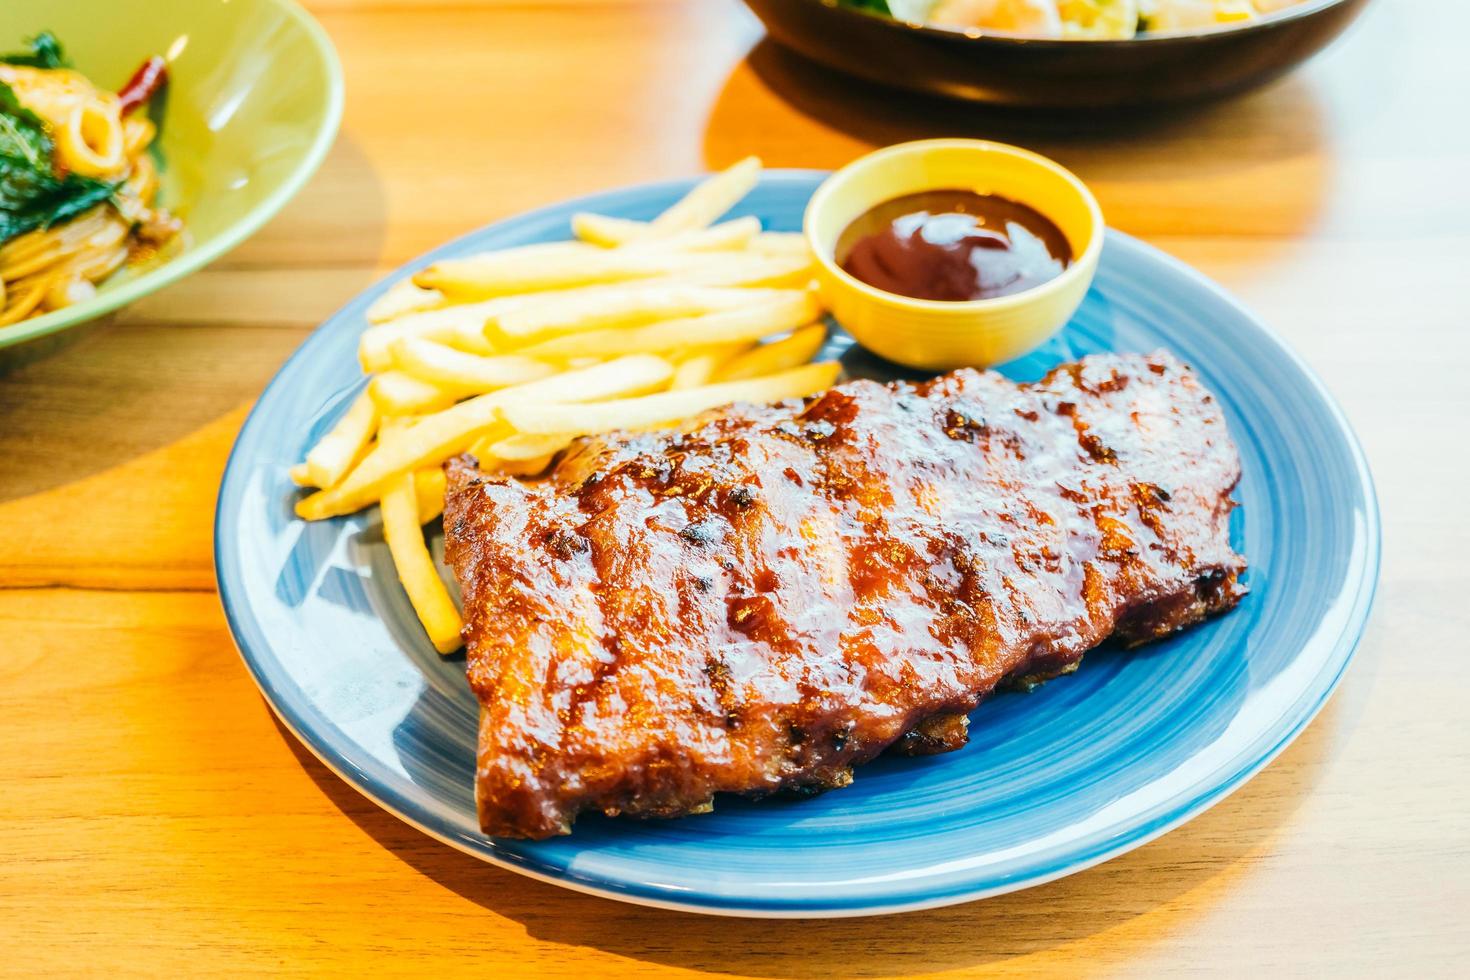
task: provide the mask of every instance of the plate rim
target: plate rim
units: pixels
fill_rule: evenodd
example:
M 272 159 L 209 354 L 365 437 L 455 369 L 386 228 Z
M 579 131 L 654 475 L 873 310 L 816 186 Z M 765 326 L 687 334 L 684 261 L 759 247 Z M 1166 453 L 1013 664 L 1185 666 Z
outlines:
M 225 530 L 238 511 L 246 474 L 239 456 L 271 393 L 351 308 L 372 299 L 423 266 L 500 227 L 586 207 L 625 194 L 676 192 L 690 187 L 694 177 L 616 187 L 514 213 L 456 237 L 408 261 L 350 299 L 309 334 L 265 386 L 239 430 L 222 473 L 214 523 L 214 562 L 218 597 L 238 654 L 276 719 L 331 772 L 373 803 L 421 832 L 475 858 L 516 873 L 585 894 L 662 909 L 745 918 L 828 918 L 884 915 L 961 904 L 1040 885 L 1095 866 L 1159 838 L 1221 802 L 1277 758 L 1317 716 L 1338 687 L 1359 646 L 1376 598 L 1381 573 L 1382 534 L 1380 508 L 1367 457 L 1345 413 L 1317 374 L 1284 339 L 1222 286 L 1176 257 L 1116 229 L 1107 229 L 1108 242 L 1163 266 L 1247 318 L 1264 339 L 1300 373 L 1330 417 L 1349 452 L 1363 500 L 1365 549 L 1351 608 L 1326 660 L 1336 671 L 1314 696 L 1315 683 L 1304 689 L 1316 699 L 1295 722 L 1286 726 L 1256 758 L 1202 792 L 1178 794 L 1183 798 L 1163 815 L 1122 834 L 1116 843 L 1080 858 L 1058 857 L 1052 866 L 1002 882 L 957 888 L 925 897 L 885 903 L 862 896 L 845 901 L 836 895 L 821 903 L 805 898 L 762 902 L 708 891 L 682 901 L 666 897 L 670 890 L 602 878 L 587 880 L 564 870 L 554 873 L 496 847 L 484 836 L 467 837 L 448 826 L 437 825 L 432 816 L 372 775 L 355 767 L 350 758 L 309 726 L 262 671 L 251 642 L 270 647 L 263 636 L 252 637 L 242 582 L 234 581 L 238 544 Z M 807 184 L 823 179 L 830 171 L 815 169 L 769 169 L 762 176 L 762 184 Z

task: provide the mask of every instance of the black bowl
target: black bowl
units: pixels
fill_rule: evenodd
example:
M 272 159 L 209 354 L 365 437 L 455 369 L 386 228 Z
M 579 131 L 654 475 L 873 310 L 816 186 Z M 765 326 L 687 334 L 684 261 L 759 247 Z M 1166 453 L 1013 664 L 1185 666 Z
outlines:
M 997 35 L 974 35 L 951 29 L 915 25 L 836 5 L 835 0 L 745 0 L 776 41 L 826 66 L 884 84 L 997 105 L 1039 108 L 1095 108 L 1158 105 L 1199 100 L 1245 90 L 1288 72 L 1332 41 L 1360 14 L 1369 0 L 1309 0 L 1255 20 L 1201 31 L 1146 34 L 1129 40 L 1040 40 Z

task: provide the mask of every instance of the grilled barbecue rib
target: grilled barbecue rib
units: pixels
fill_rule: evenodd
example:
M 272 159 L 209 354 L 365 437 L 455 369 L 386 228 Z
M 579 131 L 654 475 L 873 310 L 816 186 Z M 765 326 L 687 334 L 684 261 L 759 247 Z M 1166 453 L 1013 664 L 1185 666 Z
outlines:
M 965 744 L 965 715 L 1003 681 L 1029 683 L 1074 669 L 1083 653 L 1111 636 L 1130 646 L 1166 635 L 1235 605 L 1245 561 L 1229 547 L 1227 526 L 1240 464 L 1218 407 L 1188 368 L 1166 354 L 1096 356 L 1057 369 L 1036 384 L 1017 385 L 996 374 L 962 370 L 923 384 L 850 382 L 803 402 L 733 409 L 706 417 L 688 431 L 588 441 L 534 485 L 482 475 L 468 457 L 452 462 L 446 512 L 447 556 L 464 591 L 469 679 L 481 703 L 476 793 L 481 824 L 488 834 L 537 838 L 566 833 L 582 810 L 664 817 L 707 811 L 716 792 L 810 791 L 847 785 L 853 767 L 890 748 L 913 753 L 947 751 Z

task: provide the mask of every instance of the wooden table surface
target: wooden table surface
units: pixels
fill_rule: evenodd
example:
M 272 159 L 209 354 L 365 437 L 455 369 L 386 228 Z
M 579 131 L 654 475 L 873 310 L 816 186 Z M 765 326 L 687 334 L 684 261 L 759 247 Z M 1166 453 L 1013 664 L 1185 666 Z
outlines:
M 1207 972 L 1462 975 L 1470 948 L 1470 674 L 1466 419 L 1470 414 L 1470 114 L 1470 6 L 1458 0 L 1380 0 L 1348 37 L 1293 78 L 1250 96 L 1180 116 L 1094 122 L 994 114 L 891 95 L 811 68 L 774 49 L 735 0 L 321 0 L 311 5 L 340 49 L 349 89 L 344 130 L 320 173 L 282 215 L 241 249 L 43 361 L 0 380 L 0 735 L 7 759 L 0 794 L 0 972 L 118 969 L 153 973 L 469 969 L 482 976 L 642 976 L 706 972 L 746 976 Z M 1279 760 L 1215 809 L 1156 842 L 1070 879 L 981 903 L 885 919 L 791 922 L 724 920 L 644 909 L 574 894 L 487 866 L 422 836 L 341 784 L 275 723 L 236 655 L 213 588 L 211 522 L 223 461 L 253 397 L 317 322 L 384 272 L 450 236 L 535 205 L 623 184 L 693 173 L 757 152 L 772 166 L 835 167 L 877 145 L 941 134 L 1017 141 L 1055 157 L 1092 183 L 1112 224 L 1203 268 L 1260 312 L 1302 352 L 1344 404 L 1372 461 L 1385 519 L 1385 555 L 1379 600 L 1355 664 L 1328 708 Z

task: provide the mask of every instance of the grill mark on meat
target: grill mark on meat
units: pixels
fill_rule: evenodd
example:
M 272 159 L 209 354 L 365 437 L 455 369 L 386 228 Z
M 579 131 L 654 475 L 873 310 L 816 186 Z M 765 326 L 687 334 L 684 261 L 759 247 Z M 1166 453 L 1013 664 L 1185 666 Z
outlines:
M 657 817 L 704 811 L 715 793 L 811 792 L 846 785 L 854 767 L 882 752 L 948 751 L 964 744 L 964 716 L 999 685 L 1027 686 L 1074 669 L 1084 652 L 1111 635 L 1128 646 L 1166 635 L 1237 603 L 1244 562 L 1228 548 L 1229 496 L 1239 465 L 1217 407 L 1188 370 L 1167 355 L 1104 355 L 1060 368 L 1035 385 L 1015 385 L 996 375 L 962 371 L 918 385 L 853 382 L 801 402 L 716 412 L 682 432 L 586 439 L 534 486 L 484 476 L 467 460 L 452 462 L 446 507 L 447 555 L 465 595 L 470 682 L 483 703 L 477 793 L 482 827 L 492 834 L 539 837 L 565 832 L 582 809 Z M 529 540 L 545 541 L 544 561 L 527 554 Z

